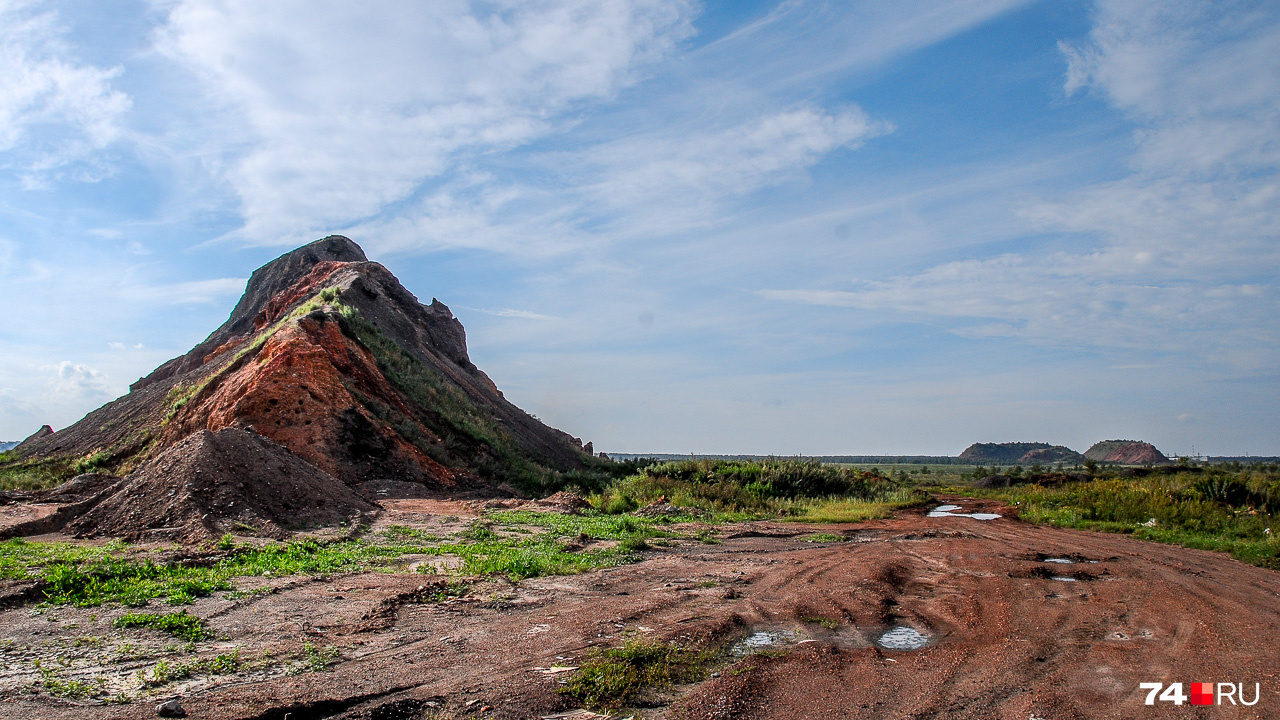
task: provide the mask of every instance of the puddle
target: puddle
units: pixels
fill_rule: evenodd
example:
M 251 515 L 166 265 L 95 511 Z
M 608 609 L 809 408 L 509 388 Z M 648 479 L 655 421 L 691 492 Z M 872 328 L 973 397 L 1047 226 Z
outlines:
M 1076 561 L 1066 558 L 1046 558 L 1042 561 L 1046 563 L 1065 564 L 1074 564 Z
M 916 650 L 925 646 L 929 641 L 928 637 L 912 627 L 898 626 L 883 633 L 876 641 L 880 647 L 893 650 Z
M 780 646 L 793 643 L 796 637 L 795 632 L 781 631 L 757 631 L 735 644 L 730 650 L 730 654 L 735 657 L 743 657 L 759 652 L 774 649 Z
M 1077 578 L 1065 576 L 1054 576 L 1050 578 L 1055 581 L 1068 582 L 1077 582 Z
M 927 517 L 967 517 L 979 520 L 993 520 L 1002 517 L 1000 514 L 992 513 L 967 513 L 955 512 L 963 508 L 956 505 L 941 505 L 928 513 Z

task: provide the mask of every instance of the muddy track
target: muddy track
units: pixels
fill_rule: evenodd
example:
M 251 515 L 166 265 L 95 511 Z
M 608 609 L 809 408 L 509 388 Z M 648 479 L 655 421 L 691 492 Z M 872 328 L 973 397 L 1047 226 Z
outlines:
M 308 637 L 342 646 L 344 659 L 329 670 L 193 689 L 182 701 L 192 718 L 420 718 L 441 710 L 463 717 L 534 718 L 574 708 L 547 667 L 576 665 L 591 647 L 620 643 L 624 634 L 726 647 L 756 632 L 773 632 L 784 640 L 771 653 L 726 658 L 720 672 L 700 684 L 653 696 L 636 714 L 654 718 L 1002 718 L 1007 720 L 1147 717 L 1280 718 L 1280 575 L 1215 554 L 1147 543 L 1121 536 L 1041 528 L 1010 519 L 931 518 L 912 511 L 892 520 L 822 530 L 848 534 L 847 543 L 809 544 L 792 526 L 761 523 L 724 529 L 722 544 L 691 544 L 651 551 L 642 563 L 577 576 L 477 585 L 473 597 L 425 603 L 422 576 L 359 574 L 290 585 L 241 605 L 201 601 L 194 609 L 232 640 L 254 650 L 294 644 Z M 1262 684 L 1262 700 L 1253 707 L 1144 707 L 1139 682 L 1242 682 Z M 10 718 L 154 718 L 154 703 L 96 706 L 19 695 L 8 698 Z M 928 639 L 919 650 L 885 650 L 875 644 L 882 631 L 899 626 L 913 627 Z

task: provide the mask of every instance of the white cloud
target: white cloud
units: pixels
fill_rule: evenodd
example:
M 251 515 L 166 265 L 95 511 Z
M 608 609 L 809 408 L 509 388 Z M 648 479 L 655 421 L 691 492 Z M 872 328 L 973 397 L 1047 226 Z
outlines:
M 690 31 L 691 0 L 551 0 L 481 3 L 457 1 L 381 3 L 377 12 L 344 1 L 260 3 L 243 0 L 185 0 L 174 7 L 159 37 L 160 50 L 191 68 L 227 111 L 227 130 L 243 132 L 248 151 L 229 169 L 228 178 L 242 201 L 246 237 L 265 243 L 284 243 L 376 214 L 389 204 L 408 198 L 424 180 L 442 175 L 463 155 L 512 148 L 551 131 L 577 102 L 607 97 L 636 77 L 637 68 L 665 55 Z
M 499 317 L 538 320 L 552 320 L 561 319 L 554 316 L 523 310 L 506 308 L 500 309 L 490 309 L 468 308 L 475 311 Z
M 111 82 L 120 72 L 119 68 L 101 68 L 79 62 L 65 43 L 56 13 L 39 11 L 44 3 L 36 1 L 0 0 L 0 76 L 5 80 L 0 85 L 0 153 L 12 154 L 23 168 L 27 186 L 41 185 L 51 172 L 75 162 L 87 160 L 121 135 L 121 118 L 131 105 L 128 96 L 112 87 Z M 91 180 L 101 176 L 106 170 L 84 166 L 74 173 L 77 178 Z
M 1241 3 L 1100 1 L 1087 43 L 1061 46 L 1068 65 L 1064 88 L 1069 96 L 1087 90 L 1103 97 L 1135 125 L 1131 171 L 1126 177 L 1023 203 L 1024 233 L 1070 233 L 1070 247 L 1042 253 L 1029 249 L 992 258 L 941 263 L 917 273 L 842 287 L 766 289 L 761 294 L 769 299 L 862 309 L 896 317 L 937 320 L 953 332 L 973 337 L 1009 337 L 1052 346 L 1158 348 L 1257 373 L 1280 361 L 1280 289 L 1275 281 L 1280 253 L 1280 95 L 1280 12 Z
M 102 399 L 108 397 L 109 378 L 103 373 L 89 366 L 62 360 L 56 367 L 43 368 L 53 374 L 48 384 L 51 391 L 58 396 L 80 400 Z
M 121 296 L 133 302 L 176 304 L 200 304 L 224 301 L 229 298 L 235 298 L 243 293 L 247 282 L 247 278 L 218 278 L 216 279 L 163 284 L 143 285 L 125 285 L 118 291 Z
M 856 148 L 866 140 L 892 130 L 888 123 L 872 121 L 859 107 L 845 107 L 831 113 L 811 106 L 765 113 L 727 127 L 704 127 L 691 134 L 658 136 L 638 135 L 590 150 L 585 160 L 595 179 L 586 187 L 593 204 L 632 209 L 632 214 L 654 215 L 653 208 L 662 208 L 662 215 L 668 217 L 692 210 L 697 215 L 683 219 L 687 223 L 705 222 L 719 203 L 727 199 L 744 197 L 755 190 L 801 176 L 803 170 L 813 165 L 838 148 Z

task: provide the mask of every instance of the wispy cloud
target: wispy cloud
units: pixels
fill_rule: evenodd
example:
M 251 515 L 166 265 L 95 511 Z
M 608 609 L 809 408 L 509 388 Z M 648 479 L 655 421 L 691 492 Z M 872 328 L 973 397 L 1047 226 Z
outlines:
M 694 8 L 690 0 L 546 0 L 478 6 L 459 0 L 423 4 L 411 2 L 383 4 L 377 13 L 345 3 L 183 0 L 171 10 L 159 46 L 170 57 L 187 65 L 226 107 L 229 118 L 242 118 L 249 150 L 228 169 L 228 178 L 239 196 L 246 222 L 242 235 L 260 243 L 285 244 L 377 213 L 389 204 L 409 198 L 420 184 L 449 170 L 460 155 L 509 149 L 554 130 L 577 102 L 606 97 L 633 80 L 641 67 L 666 54 L 690 31 L 689 18 Z
M 1144 347 L 1181 352 L 1217 361 L 1232 357 L 1237 366 L 1256 372 L 1280 360 L 1280 291 L 1270 270 L 1280 266 L 1280 218 L 1273 209 L 1280 204 L 1280 126 L 1280 17 L 1251 11 L 1249 4 L 1099 2 L 1094 27 L 1085 43 L 1061 45 L 1067 63 L 1066 94 L 1095 93 L 1124 113 L 1137 128 L 1131 171 L 1126 177 L 1024 201 L 1020 209 L 1028 232 L 1072 233 L 1074 248 L 1045 253 L 1023 250 L 995 257 L 949 262 L 884 280 L 818 288 L 768 288 L 759 294 L 770 299 L 892 313 L 901 318 L 936 319 L 954 333 L 974 337 L 1007 337 L 1042 344 L 1082 347 Z
M 121 288 L 120 294 L 135 302 L 177 304 L 198 304 L 233 300 L 244 292 L 247 278 L 218 278 L 218 279 L 149 285 L 135 284 L 126 285 Z
M 64 31 L 54 10 L 42 10 L 44 2 L 20 0 L 0 0 L 0 84 L 0 154 L 14 157 L 28 188 L 44 184 L 51 174 L 80 162 L 72 177 L 93 180 L 107 170 L 84 163 L 94 160 L 94 154 L 122 135 L 121 118 L 131 105 L 128 96 L 111 86 L 114 78 L 121 72 L 120 68 L 101 68 L 79 61 L 63 38 Z

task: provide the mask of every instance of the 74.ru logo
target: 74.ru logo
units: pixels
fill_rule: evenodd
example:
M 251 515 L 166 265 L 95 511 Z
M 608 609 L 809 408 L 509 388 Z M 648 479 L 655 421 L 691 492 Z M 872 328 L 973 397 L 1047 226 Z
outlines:
M 1250 702 L 1245 699 L 1245 683 L 1218 682 L 1189 683 L 1190 695 L 1183 694 L 1183 683 L 1171 683 L 1167 687 L 1160 683 L 1145 682 L 1138 685 L 1140 689 L 1149 690 L 1145 700 L 1145 705 L 1153 705 L 1158 701 L 1171 703 L 1181 706 L 1185 701 L 1192 705 L 1224 705 L 1224 700 L 1233 705 L 1242 705 L 1249 706 L 1257 704 L 1260 698 L 1260 683 L 1255 683 L 1253 698 Z

